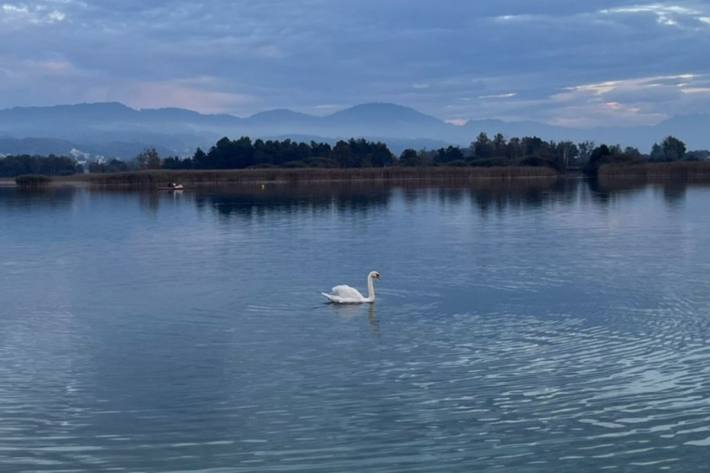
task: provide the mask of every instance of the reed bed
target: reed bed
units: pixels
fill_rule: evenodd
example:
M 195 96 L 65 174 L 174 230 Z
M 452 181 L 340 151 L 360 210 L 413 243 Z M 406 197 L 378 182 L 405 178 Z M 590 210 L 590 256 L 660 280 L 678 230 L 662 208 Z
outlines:
M 694 182 L 710 182 L 710 162 L 706 161 L 682 161 L 678 162 L 650 163 L 627 165 L 604 165 L 599 169 L 598 176 L 601 179 L 637 179 L 649 181 L 674 179 L 672 180 L 682 180 Z
M 117 173 L 80 175 L 62 178 L 62 182 L 79 182 L 101 186 L 152 187 L 164 185 L 170 182 L 192 185 L 221 185 L 249 183 L 301 182 L 352 181 L 402 181 L 415 180 L 424 182 L 447 181 L 470 181 L 490 179 L 500 180 L 521 179 L 557 178 L 558 174 L 554 169 L 543 167 L 494 167 L 486 168 L 464 167 L 437 167 L 415 168 L 394 167 L 388 168 L 328 169 L 255 169 L 233 170 L 158 170 Z

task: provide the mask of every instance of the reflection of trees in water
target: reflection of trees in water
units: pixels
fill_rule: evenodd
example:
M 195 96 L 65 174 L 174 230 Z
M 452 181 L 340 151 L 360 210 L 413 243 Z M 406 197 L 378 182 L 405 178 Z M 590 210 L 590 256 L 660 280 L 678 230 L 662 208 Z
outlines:
M 429 201 L 437 201 L 442 205 L 460 206 L 468 198 L 481 212 L 498 211 L 514 208 L 537 207 L 553 200 L 560 202 L 574 200 L 580 180 L 556 180 L 538 179 L 507 181 L 493 180 L 469 183 L 444 183 L 440 185 L 412 182 L 386 183 L 382 182 L 350 183 L 308 183 L 288 185 L 255 185 L 226 188 L 214 192 L 194 195 L 196 204 L 199 208 L 211 208 L 222 216 L 229 217 L 234 216 L 249 219 L 276 213 L 287 214 L 327 213 L 333 210 L 343 214 L 363 214 L 385 208 L 389 205 L 395 192 L 408 205 Z
M 528 180 L 496 182 L 492 181 L 471 186 L 469 190 L 470 201 L 484 215 L 492 212 L 501 213 L 508 210 L 538 208 L 546 204 L 556 202 L 572 202 L 576 197 L 580 183 L 579 180 L 559 179 L 555 180 Z
M 82 196 L 89 198 L 95 193 L 116 195 L 126 199 L 135 199 L 144 211 L 157 216 L 162 205 L 193 202 L 201 209 L 210 209 L 220 217 L 250 220 L 275 214 L 300 216 L 336 214 L 365 216 L 372 212 L 382 213 L 395 200 L 409 207 L 424 203 L 442 206 L 459 207 L 467 201 L 484 216 L 519 210 L 529 210 L 543 207 L 552 208 L 581 204 L 605 208 L 615 203 L 635 198 L 646 192 L 655 192 L 672 208 L 684 205 L 689 187 L 709 187 L 710 184 L 690 183 L 680 180 L 669 180 L 651 183 L 643 179 L 604 179 L 594 180 L 570 179 L 490 180 L 461 183 L 384 182 L 380 181 L 280 184 L 254 184 L 184 193 L 146 192 L 125 189 L 107 190 L 89 190 L 66 187 L 35 189 L 0 188 L 0 211 L 29 211 L 40 209 L 48 210 L 69 208 Z
M 380 210 L 387 207 L 395 194 L 401 197 L 406 205 L 413 205 L 422 202 L 437 202 L 441 205 L 460 206 L 467 198 L 483 214 L 520 209 L 538 208 L 549 203 L 573 203 L 588 185 L 585 181 L 577 179 L 564 179 L 492 180 L 464 183 L 425 184 L 420 182 L 398 183 L 371 182 L 361 183 L 308 183 L 288 185 L 252 185 L 226 188 L 208 193 L 197 193 L 194 197 L 196 205 L 201 209 L 210 208 L 220 216 L 250 219 L 276 213 L 289 215 L 329 213 L 334 210 L 343 214 L 359 213 L 364 215 L 374 210 Z
M 673 180 L 657 183 L 649 183 L 645 181 L 565 179 L 547 180 L 535 180 L 485 181 L 456 186 L 451 185 L 422 191 L 416 187 L 405 189 L 403 196 L 406 203 L 411 204 L 422 198 L 431 198 L 431 191 L 436 192 L 436 197 L 440 203 L 457 205 L 461 203 L 463 196 L 467 193 L 471 202 L 484 216 L 490 213 L 500 213 L 518 209 L 522 210 L 539 208 L 551 204 L 571 205 L 577 201 L 590 202 L 595 205 L 605 207 L 614 202 L 631 198 L 649 189 L 660 189 L 664 199 L 669 206 L 677 206 L 683 203 L 689 186 L 695 186 L 700 184 L 689 184 L 683 181 Z
M 663 197 L 667 204 L 671 207 L 676 207 L 682 205 L 685 201 L 687 195 L 687 191 L 688 187 L 685 183 L 675 182 L 668 182 L 662 186 Z
M 160 207 L 161 194 L 158 192 L 145 192 L 141 191 L 138 195 L 139 205 L 143 209 L 148 213 L 152 215 L 157 215 Z
M 208 194 L 195 194 L 195 202 L 199 209 L 211 208 L 224 217 L 241 217 L 247 219 L 274 214 L 282 214 L 293 215 L 307 213 L 327 213 L 334 209 L 340 213 L 353 213 L 366 214 L 371 211 L 388 207 L 391 196 L 391 187 L 377 183 L 358 184 L 346 183 L 306 183 L 290 185 L 264 185 L 242 186 L 222 189 Z
M 441 204 L 448 205 L 458 206 L 462 203 L 465 195 L 465 189 L 458 187 L 446 187 L 438 189 L 437 194 L 438 199 Z
M 627 180 L 589 179 L 587 182 L 588 193 L 585 193 L 585 198 L 589 199 L 594 203 L 600 206 L 605 207 L 614 202 L 624 198 L 630 198 L 642 192 L 646 186 L 645 182 L 635 182 Z
M 161 206 L 177 202 L 194 202 L 199 209 L 209 209 L 221 217 L 250 220 L 276 214 L 297 216 L 339 214 L 365 216 L 372 212 L 383 212 L 395 199 L 408 207 L 423 203 L 445 206 L 458 207 L 467 201 L 484 216 L 518 210 L 527 210 L 556 205 L 569 206 L 579 202 L 605 207 L 614 202 L 632 198 L 653 188 L 660 192 L 668 205 L 677 206 L 683 203 L 689 186 L 700 186 L 676 180 L 650 184 L 643 180 L 615 179 L 594 180 L 572 179 L 532 179 L 502 180 L 490 179 L 465 183 L 459 182 L 426 183 L 415 181 L 386 182 L 382 181 L 276 184 L 249 184 L 179 193 L 165 192 L 138 192 L 125 189 L 90 191 L 123 195 L 136 200 L 144 211 L 158 215 Z M 70 205 L 77 195 L 86 191 L 68 187 L 37 190 L 0 189 L 0 205 L 20 208 L 45 206 L 54 207 Z
M 630 198 L 648 190 L 649 188 L 660 191 L 666 203 L 671 207 L 676 207 L 683 204 L 686 198 L 688 188 L 697 186 L 708 187 L 708 184 L 699 184 L 689 183 L 683 180 L 671 179 L 654 182 L 650 182 L 643 178 L 636 179 L 632 178 L 601 178 L 588 181 L 591 197 L 595 203 L 605 206 L 617 201 Z
M 5 210 L 57 209 L 71 206 L 78 192 L 76 188 L 72 187 L 62 187 L 54 188 L 50 187 L 42 189 L 0 188 L 0 207 Z
M 439 185 L 433 184 L 410 183 L 406 185 L 398 184 L 397 189 L 401 193 L 403 201 L 408 207 L 425 200 L 435 201 L 442 205 L 448 205 L 457 206 L 463 203 L 467 197 L 473 206 L 484 214 L 492 212 L 502 212 L 513 208 L 531 208 L 538 207 L 547 202 L 556 201 L 560 202 L 573 201 L 576 197 L 577 190 L 580 184 L 580 180 L 552 179 L 537 179 L 499 180 L 491 179 L 465 183 L 457 182 L 443 183 Z
M 145 213 L 154 217 L 159 214 L 161 206 L 165 205 L 169 205 L 185 200 L 183 192 L 148 190 L 142 188 L 118 187 L 114 188 L 106 187 L 101 188 L 96 188 L 91 190 L 91 195 L 96 195 L 109 196 L 113 199 L 128 199 L 133 201 L 137 200 L 139 206 Z

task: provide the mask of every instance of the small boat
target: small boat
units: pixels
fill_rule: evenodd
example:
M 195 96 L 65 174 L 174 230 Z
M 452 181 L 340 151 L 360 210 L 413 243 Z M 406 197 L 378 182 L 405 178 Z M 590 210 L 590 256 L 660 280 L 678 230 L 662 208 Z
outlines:
M 180 191 L 184 190 L 184 186 L 181 184 L 179 184 L 172 182 L 166 186 L 163 186 L 158 188 L 159 190 L 170 191 Z

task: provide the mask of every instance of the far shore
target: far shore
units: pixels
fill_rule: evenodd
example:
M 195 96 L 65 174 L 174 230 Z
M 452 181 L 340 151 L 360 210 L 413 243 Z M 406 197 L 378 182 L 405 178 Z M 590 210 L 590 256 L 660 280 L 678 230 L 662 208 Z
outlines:
M 51 176 L 50 186 L 157 188 L 173 182 L 192 187 L 225 186 L 243 184 L 261 184 L 335 182 L 415 182 L 430 183 L 529 180 L 553 180 L 563 177 L 582 177 L 580 172 L 563 174 L 550 167 L 530 167 L 518 166 L 496 167 L 440 167 L 335 168 L 278 168 L 199 170 L 147 170 L 113 173 L 80 174 L 65 176 Z M 628 179 L 652 181 L 673 179 L 700 182 L 710 182 L 710 161 L 682 161 L 678 162 L 647 163 L 621 165 L 617 164 L 607 164 L 600 167 L 598 173 L 599 179 Z M 15 178 L 0 178 L 0 187 L 16 187 Z
M 198 186 L 202 187 L 219 185 L 308 182 L 403 181 L 438 182 L 455 181 L 531 179 L 556 179 L 559 175 L 555 170 L 545 167 L 491 167 L 487 168 L 465 167 L 390 167 L 386 168 L 356 168 L 352 169 L 328 168 L 293 168 L 218 170 L 150 170 L 116 173 L 71 175 L 51 178 L 54 185 L 78 185 L 102 187 L 132 187 L 149 188 L 163 186 L 173 182 L 189 186 Z

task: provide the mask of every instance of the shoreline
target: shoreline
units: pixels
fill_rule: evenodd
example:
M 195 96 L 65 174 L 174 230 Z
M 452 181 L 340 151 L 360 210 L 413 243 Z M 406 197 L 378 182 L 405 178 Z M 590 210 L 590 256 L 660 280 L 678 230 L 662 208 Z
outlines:
M 51 176 L 51 182 L 41 187 L 62 187 L 134 188 L 143 189 L 155 188 L 174 182 L 191 187 L 217 187 L 248 184 L 331 183 L 365 183 L 369 182 L 404 183 L 441 183 L 454 182 L 458 183 L 528 181 L 552 181 L 560 179 L 587 179 L 582 173 L 573 171 L 562 173 L 548 167 L 511 166 L 507 167 L 397 167 L 375 168 L 276 168 L 254 169 L 192 170 L 149 170 L 96 174 L 81 174 L 65 176 Z M 601 180 L 630 180 L 651 182 L 669 180 L 680 180 L 692 182 L 710 182 L 710 161 L 684 161 L 680 162 L 648 163 L 627 165 L 606 164 L 600 167 L 597 178 Z M 18 188 L 14 178 L 0 178 L 0 188 Z
M 417 182 L 478 181 L 482 180 L 499 181 L 534 179 L 556 179 L 561 176 L 554 169 L 539 167 L 494 167 L 488 168 L 458 167 L 392 168 L 319 169 L 315 168 L 215 170 L 153 170 L 100 174 L 87 174 L 52 178 L 52 185 L 77 185 L 95 187 L 131 187 L 144 188 L 161 186 L 172 182 L 197 187 L 249 184 L 269 184 L 347 182 Z

